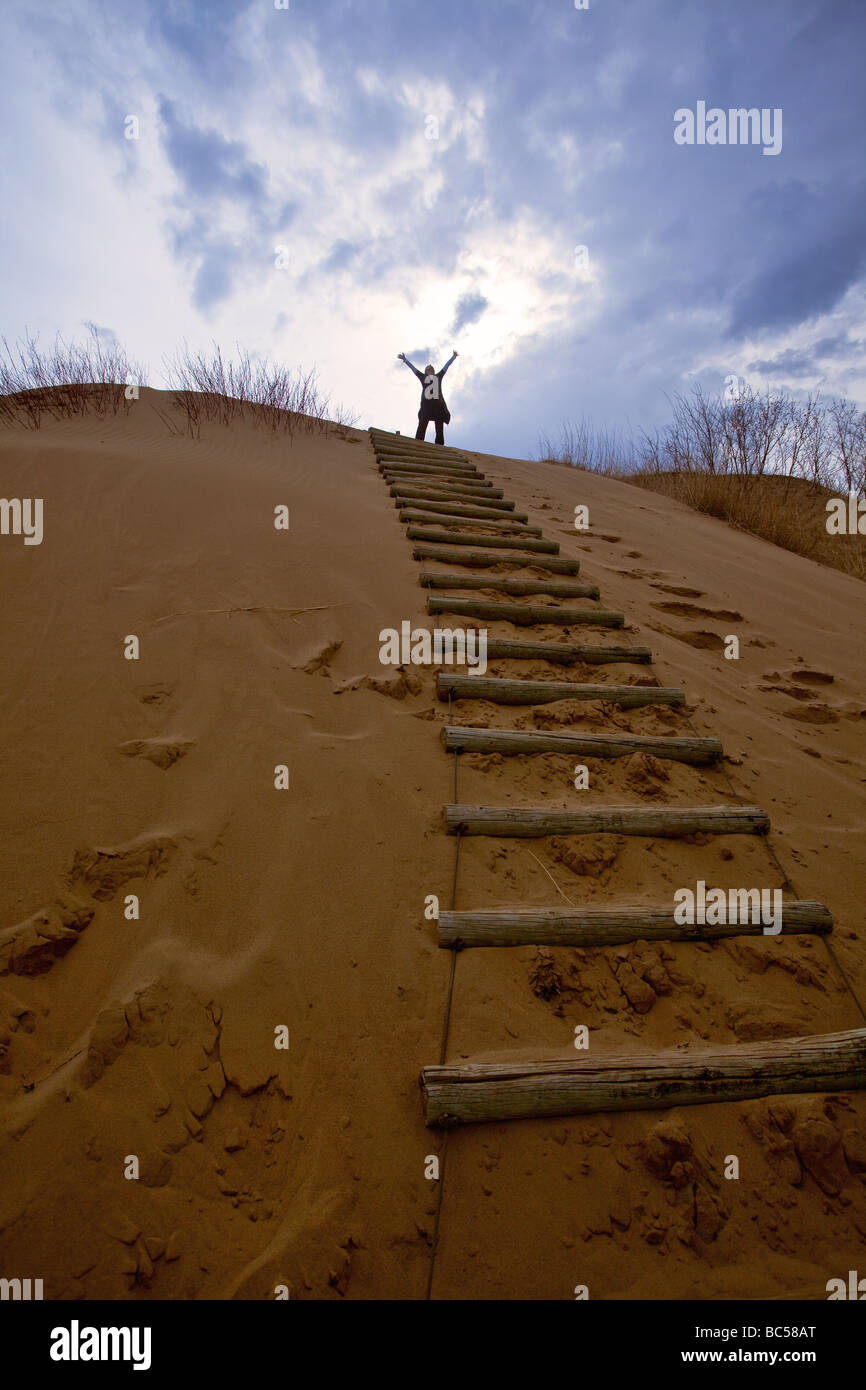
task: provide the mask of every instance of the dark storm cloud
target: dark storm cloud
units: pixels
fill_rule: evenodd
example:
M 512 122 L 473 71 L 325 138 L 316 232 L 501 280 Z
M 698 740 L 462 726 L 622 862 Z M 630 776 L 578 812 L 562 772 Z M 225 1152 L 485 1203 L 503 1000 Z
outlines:
M 455 306 L 454 317 L 449 332 L 455 334 L 465 327 L 475 323 L 480 319 L 484 311 L 488 306 L 488 301 L 482 294 L 470 292 L 462 295 Z

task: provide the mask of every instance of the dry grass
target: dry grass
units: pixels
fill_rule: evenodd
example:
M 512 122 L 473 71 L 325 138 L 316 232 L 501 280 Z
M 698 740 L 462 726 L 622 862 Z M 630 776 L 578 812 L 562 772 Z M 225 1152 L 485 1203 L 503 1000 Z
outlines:
M 84 344 L 67 343 L 58 334 L 51 349 L 40 349 L 36 338 L 28 333 L 12 347 L 4 336 L 0 353 L 0 423 L 23 424 L 38 430 L 44 417 L 63 418 L 92 412 L 103 415 L 129 409 L 134 398 L 129 387 L 145 385 L 144 370 L 112 339 L 103 339 L 95 325 L 90 324 Z
M 293 434 L 296 430 L 329 432 L 333 429 L 341 432 L 353 425 L 357 416 L 338 405 L 332 406 L 329 397 L 321 389 L 315 371 L 290 370 L 265 358 L 253 359 L 249 352 L 238 348 L 236 360 L 224 359 L 220 346 L 214 343 L 210 354 L 192 353 L 185 342 L 183 348 L 164 362 L 164 371 L 174 404 L 186 421 L 185 430 L 195 437 L 199 436 L 202 420 L 212 420 L 226 425 L 241 417 L 251 418 L 275 433 Z
M 866 580 L 866 536 L 829 535 L 826 527 L 828 498 L 866 493 L 866 417 L 851 400 L 814 394 L 796 398 L 781 389 L 758 393 L 743 385 L 729 397 L 707 397 L 697 385 L 688 396 L 672 396 L 672 422 L 652 436 L 644 434 L 637 444 L 627 444 L 616 432 L 595 430 L 586 420 L 563 426 L 557 443 L 542 435 L 537 456 L 540 461 L 590 470 L 666 495 L 789 550 Z
M 320 386 L 315 371 L 291 370 L 265 359 L 255 359 L 240 349 L 235 360 L 225 359 L 216 343 L 209 354 L 193 353 L 184 342 L 183 348 L 163 365 L 174 413 L 152 406 L 170 433 L 200 437 L 202 420 L 228 424 L 238 417 L 251 418 L 273 432 L 292 435 L 296 430 L 345 433 L 357 418 L 340 406 L 333 406 Z M 52 348 L 42 349 L 33 335 L 27 334 L 12 347 L 4 337 L 0 354 L 0 423 L 38 429 L 44 418 L 66 418 L 91 412 L 101 415 L 126 411 L 138 400 L 138 389 L 146 385 L 145 368 L 131 359 L 112 337 L 105 337 L 91 324 L 84 344 L 68 343 L 58 334 Z
M 718 518 L 783 548 L 864 580 L 866 576 L 866 536 L 830 535 L 826 529 L 828 499 L 838 494 L 823 486 L 804 479 L 768 475 L 749 477 L 691 472 L 649 473 L 637 472 L 622 479 L 627 482 L 678 500 L 697 510 Z

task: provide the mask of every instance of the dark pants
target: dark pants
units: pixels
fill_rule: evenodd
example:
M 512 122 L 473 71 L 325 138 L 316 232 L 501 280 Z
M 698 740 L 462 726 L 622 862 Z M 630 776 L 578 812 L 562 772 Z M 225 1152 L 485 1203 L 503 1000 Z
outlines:
M 444 425 L 441 419 L 437 419 L 433 422 L 435 425 L 435 444 L 444 446 Z M 419 419 L 419 422 L 415 438 L 424 441 L 427 427 L 430 421 L 429 419 Z

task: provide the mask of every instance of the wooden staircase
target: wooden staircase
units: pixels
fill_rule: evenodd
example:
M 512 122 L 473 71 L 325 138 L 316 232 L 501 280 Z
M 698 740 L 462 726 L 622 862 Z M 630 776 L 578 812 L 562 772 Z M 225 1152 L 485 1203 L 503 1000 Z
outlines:
M 504 563 L 534 571 L 524 578 L 422 570 L 418 579 L 428 590 L 428 613 L 539 628 L 533 639 L 489 637 L 488 656 L 513 661 L 542 660 L 562 665 L 650 664 L 648 648 L 558 640 L 549 629 L 583 627 L 623 628 L 625 614 L 603 608 L 595 585 L 539 577 L 538 572 L 575 576 L 580 561 L 559 558 L 559 543 L 548 539 L 460 451 L 373 429 L 369 432 L 381 475 L 389 485 L 416 559 L 476 570 Z M 556 1061 L 446 1064 L 444 1039 L 440 1065 L 425 1066 L 420 1077 L 427 1125 L 447 1128 L 464 1123 L 737 1100 L 787 1092 L 825 1092 L 866 1087 L 866 1030 L 722 1047 Z M 648 908 L 624 904 L 564 910 L 508 908 L 439 911 L 439 945 L 446 949 L 521 945 L 603 947 L 639 941 L 703 941 L 762 933 L 756 921 L 699 925 L 679 923 L 669 902 Z M 457 802 L 445 808 L 445 829 L 454 836 L 526 837 L 603 833 L 671 838 L 695 835 L 768 834 L 770 819 L 759 807 L 731 805 L 681 807 L 597 806 L 582 810 L 466 805 Z M 538 732 L 452 724 L 449 720 L 442 737 L 446 751 L 519 755 L 564 752 L 583 758 L 618 758 L 641 752 L 662 760 L 709 767 L 723 759 L 722 745 L 716 738 L 606 733 Z M 685 692 L 652 684 L 593 684 L 439 672 L 437 686 L 441 700 L 478 700 L 506 706 L 537 706 L 564 699 L 603 703 L 614 709 L 685 705 Z M 796 899 L 783 903 L 781 935 L 829 935 L 834 923 L 823 903 Z M 460 597 L 468 591 L 506 596 L 515 601 Z M 588 607 L 565 607 L 553 599 L 588 599 Z

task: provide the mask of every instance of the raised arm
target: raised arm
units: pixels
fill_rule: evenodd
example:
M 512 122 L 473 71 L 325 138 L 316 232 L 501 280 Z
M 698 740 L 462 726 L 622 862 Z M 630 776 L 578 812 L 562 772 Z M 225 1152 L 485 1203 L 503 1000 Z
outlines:
M 406 366 L 410 368 L 418 379 L 424 381 L 425 379 L 423 373 L 413 365 L 405 355 L 402 353 L 398 355 L 398 360 L 401 360 Z
M 444 376 L 450 366 L 458 356 L 457 351 L 452 350 L 452 355 L 440 371 L 439 376 Z

